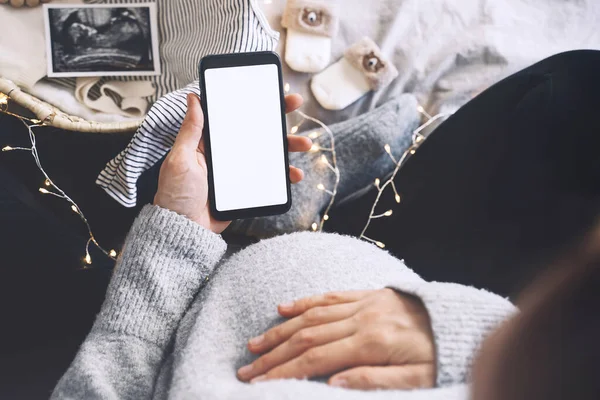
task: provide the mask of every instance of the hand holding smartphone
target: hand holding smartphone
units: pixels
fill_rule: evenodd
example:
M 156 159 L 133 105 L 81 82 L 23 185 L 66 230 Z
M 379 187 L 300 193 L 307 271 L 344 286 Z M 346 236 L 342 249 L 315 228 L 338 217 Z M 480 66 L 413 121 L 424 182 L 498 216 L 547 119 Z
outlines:
M 203 58 L 199 66 L 202 104 L 204 112 L 204 130 L 205 152 L 208 170 L 209 200 L 212 216 L 222 221 L 287 213 L 292 204 L 289 173 L 287 130 L 285 116 L 285 103 L 280 58 L 273 52 L 259 52 L 209 56 Z
M 302 105 L 302 98 L 297 95 L 282 96 L 280 66 L 275 69 L 271 67 L 256 75 L 250 70 L 240 82 L 234 85 L 217 81 L 210 93 L 217 91 L 216 107 L 204 103 L 204 113 L 199 98 L 196 94 L 188 94 L 186 115 L 173 147 L 162 164 L 154 204 L 177 213 L 216 233 L 221 233 L 229 224 L 228 220 L 250 216 L 272 214 L 286 209 L 286 203 L 291 201 L 288 182 L 297 183 L 303 179 L 303 171 L 293 167 L 287 170 L 287 150 L 294 152 L 304 152 L 310 149 L 312 142 L 306 137 L 294 135 L 286 136 L 285 120 L 280 109 L 290 112 Z M 216 124 L 217 130 L 204 129 L 216 119 L 209 117 L 206 107 L 223 112 L 217 116 L 228 118 Z M 220 179 L 224 176 L 217 173 L 218 182 L 225 184 L 215 187 L 209 180 L 215 181 L 208 171 L 217 169 L 234 177 L 231 181 Z M 253 67 L 278 62 L 277 56 L 268 58 L 266 64 L 264 58 L 253 59 L 254 54 L 249 54 Z M 210 133 L 214 137 L 227 139 L 217 148 L 209 147 Z M 248 88 L 248 79 L 260 79 L 267 84 Z M 208 155 L 220 155 L 219 164 L 216 169 Z M 235 67 L 246 66 L 246 56 Z M 238 153 L 239 158 L 233 157 L 229 150 Z M 236 173 L 241 174 L 246 179 L 242 182 Z M 269 88 L 270 96 L 261 96 Z M 216 208 L 216 197 L 222 200 Z M 221 130 L 237 125 L 235 129 Z M 267 192 L 257 193 L 260 189 Z M 247 175 L 246 170 L 253 172 Z M 272 167 L 274 171 L 266 171 Z

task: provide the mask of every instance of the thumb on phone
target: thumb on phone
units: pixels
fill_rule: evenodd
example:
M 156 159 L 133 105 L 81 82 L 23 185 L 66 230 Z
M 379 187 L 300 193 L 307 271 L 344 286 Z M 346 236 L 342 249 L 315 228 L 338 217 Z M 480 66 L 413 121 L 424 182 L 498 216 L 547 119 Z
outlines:
M 187 113 L 176 139 L 173 147 L 184 151 L 195 152 L 199 147 L 203 131 L 204 119 L 204 115 L 201 107 L 200 100 L 195 94 L 191 93 L 187 95 Z

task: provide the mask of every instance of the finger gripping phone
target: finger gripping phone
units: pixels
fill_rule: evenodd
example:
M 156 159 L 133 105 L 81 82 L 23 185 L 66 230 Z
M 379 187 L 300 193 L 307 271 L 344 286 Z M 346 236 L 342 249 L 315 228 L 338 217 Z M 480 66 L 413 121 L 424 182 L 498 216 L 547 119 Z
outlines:
M 211 212 L 214 218 L 224 221 L 280 214 L 287 212 L 292 205 L 289 175 L 288 146 L 281 62 L 277 54 L 270 52 L 257 52 L 206 56 L 200 61 L 199 68 L 201 99 L 204 112 L 204 127 L 205 153 L 208 167 L 209 201 Z

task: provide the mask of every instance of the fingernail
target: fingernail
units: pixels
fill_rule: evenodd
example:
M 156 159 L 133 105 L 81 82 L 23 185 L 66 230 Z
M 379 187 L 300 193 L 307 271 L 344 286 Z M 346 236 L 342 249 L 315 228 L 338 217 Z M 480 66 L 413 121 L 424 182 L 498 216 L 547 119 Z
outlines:
M 331 386 L 338 387 L 346 387 L 348 386 L 348 382 L 344 379 L 334 379 L 330 384 Z
M 241 367 L 238 371 L 238 375 L 239 375 L 243 377 L 248 375 L 251 373 L 253 369 L 253 365 L 252 364 Z
M 264 335 L 260 335 L 260 336 L 253 338 L 249 340 L 250 345 L 254 346 L 258 346 L 262 344 L 264 340 Z
M 259 376 L 251 380 L 250 383 L 254 383 L 262 381 L 265 381 L 267 379 L 266 375 L 262 375 L 260 376 Z
M 294 302 L 288 302 L 286 303 L 282 303 L 280 304 L 280 308 L 285 309 L 289 309 L 293 308 L 294 304 Z

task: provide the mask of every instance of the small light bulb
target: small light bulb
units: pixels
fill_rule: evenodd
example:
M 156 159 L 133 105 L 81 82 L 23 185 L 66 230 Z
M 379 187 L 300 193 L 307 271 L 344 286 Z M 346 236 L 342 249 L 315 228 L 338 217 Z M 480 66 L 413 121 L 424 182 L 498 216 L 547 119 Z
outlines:
M 79 213 L 79 212 L 76 206 L 74 205 L 72 205 L 71 208 L 73 212 L 78 213 Z
M 293 126 L 290 131 L 291 134 L 296 134 L 298 131 L 299 127 L 297 126 Z
M 14 149 L 10 146 L 6 146 L 3 148 L 2 149 L 3 152 L 8 151 L 10 151 Z
M 384 216 L 388 217 L 392 215 L 393 214 L 393 210 L 389 210 L 385 212 L 384 215 Z
M 413 149 L 414 150 L 410 150 L 410 154 L 413 155 L 417 152 Z
M 417 136 L 415 141 L 417 142 L 415 143 L 421 143 L 419 142 L 423 141 L 423 136 L 419 136 L 421 135 Z
M 315 131 L 311 132 L 308 136 L 312 139 L 316 139 L 319 135 L 317 131 Z
M 323 218 L 325 221 L 329 220 L 329 217 L 326 213 L 323 217 Z
M 289 83 L 285 83 L 284 88 L 285 93 L 288 93 L 290 90 L 290 85 Z
M 385 244 L 379 241 L 377 241 L 376 244 L 378 247 L 382 249 L 385 248 Z
M 385 151 L 389 154 L 391 153 L 391 148 L 389 144 L 386 144 L 384 147 Z
M 313 152 L 315 152 L 319 150 L 320 148 L 317 144 L 313 144 L 311 147 L 310 151 Z
M 88 264 L 88 265 L 92 263 L 92 260 L 90 255 L 88 254 L 86 255 L 84 261 L 85 259 L 86 264 Z
M 47 186 L 50 186 L 51 184 L 50 180 L 48 179 L 46 179 L 44 183 L 46 187 Z
M 325 188 L 323 184 L 321 183 L 317 185 L 317 189 L 323 191 L 325 190 Z
M 313 223 L 312 226 L 312 230 L 315 231 L 317 230 L 318 226 L 318 224 L 317 223 Z
M 0 93 L 0 105 L 4 105 L 8 103 L 8 96 L 6 94 L 2 93 Z
M 380 179 L 378 178 L 376 178 L 375 181 L 375 186 L 379 187 L 380 183 Z
M 395 197 L 396 202 L 399 203 L 400 203 L 401 199 L 400 195 L 396 194 Z
M 423 107 L 419 105 L 417 108 L 417 111 L 421 113 L 424 113 L 425 111 Z
M 113 258 L 117 256 L 117 252 L 113 249 L 111 249 L 109 253 L 110 257 L 114 257 Z
M 43 194 L 49 194 L 50 192 L 44 188 L 40 188 L 39 191 L 40 192 Z

